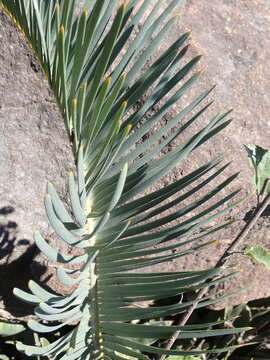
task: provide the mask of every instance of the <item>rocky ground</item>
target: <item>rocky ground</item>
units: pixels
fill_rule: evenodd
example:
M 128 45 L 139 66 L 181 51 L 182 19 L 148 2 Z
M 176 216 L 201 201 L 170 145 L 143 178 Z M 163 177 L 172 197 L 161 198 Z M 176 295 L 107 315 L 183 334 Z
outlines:
M 0 13 L 0 152 L 1 156 L 0 189 L 0 272 L 1 276 L 0 289 L 2 316 L 25 316 L 33 311 L 24 306 L 10 295 L 13 287 L 26 288 L 29 278 L 40 279 L 59 291 L 59 286 L 51 276 L 45 260 L 41 257 L 33 243 L 33 232 L 38 229 L 48 238 L 55 241 L 44 214 L 43 203 L 46 181 L 52 180 L 65 197 L 65 175 L 72 166 L 72 159 L 69 145 L 65 135 L 64 128 L 46 83 L 30 51 L 13 25 L 1 11 Z M 181 103 L 173 110 L 172 115 L 180 110 L 184 103 L 204 89 L 216 84 L 217 86 L 212 96 L 216 101 L 207 116 L 202 119 L 200 124 L 205 123 L 213 114 L 221 109 L 234 107 L 233 122 L 222 134 L 211 140 L 211 145 L 203 147 L 193 155 L 192 159 L 181 164 L 162 181 L 167 183 L 182 176 L 217 154 L 226 150 L 231 150 L 227 158 L 233 162 L 228 173 L 241 172 L 238 178 L 230 188 L 231 191 L 241 186 L 243 196 L 251 192 L 250 178 L 252 173 L 242 144 L 257 144 L 270 149 L 270 128 L 269 124 L 270 102 L 270 73 L 268 67 L 270 52 L 269 40 L 270 4 L 267 0 L 239 1 L 227 0 L 185 0 L 178 7 L 179 17 L 175 26 L 163 43 L 159 51 L 183 32 L 192 30 L 188 58 L 202 53 L 203 57 L 199 68 L 205 71 L 199 83 Z M 255 203 L 255 199 L 251 198 L 228 214 L 227 219 L 234 218 L 238 219 L 237 223 L 227 230 L 219 233 L 217 246 L 193 256 L 180 259 L 163 267 L 167 270 L 204 268 L 214 264 L 218 257 L 245 224 L 246 215 Z M 232 290 L 252 283 L 252 287 L 229 301 L 234 304 L 257 298 L 270 296 L 269 273 L 262 266 L 254 264 L 248 259 L 244 259 L 239 253 L 231 261 L 241 263 L 242 273 L 225 285 L 225 289 Z M 269 212 L 265 212 L 241 248 L 254 243 L 264 244 L 270 251 L 270 221 Z

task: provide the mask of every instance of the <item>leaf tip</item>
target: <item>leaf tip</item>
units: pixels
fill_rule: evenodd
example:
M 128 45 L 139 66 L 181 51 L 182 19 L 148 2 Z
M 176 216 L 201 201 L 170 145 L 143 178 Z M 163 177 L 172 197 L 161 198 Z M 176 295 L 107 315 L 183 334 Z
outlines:
M 12 289 L 12 292 L 15 296 L 16 294 L 16 293 L 18 289 L 18 287 L 17 289 L 16 287 Z
M 85 89 L 87 88 L 88 84 L 87 82 L 83 82 L 81 85 L 82 89 L 86 90 Z
M 53 185 L 49 180 L 47 183 L 47 192 L 49 192 L 53 190 L 54 189 Z
M 28 348 L 25 349 L 25 353 L 27 356 L 31 356 L 32 354 Z
M 124 1 L 120 4 L 119 9 L 123 10 L 122 9 L 124 10 L 128 5 L 129 3 L 129 1 Z
M 44 198 L 45 202 L 46 200 L 50 200 L 51 198 L 52 197 L 48 194 L 45 194 Z
M 111 83 L 112 79 L 112 76 L 108 76 L 105 80 L 107 83 Z
M 28 319 L 27 325 L 29 326 L 30 324 L 30 327 L 33 323 L 34 325 L 34 320 L 30 319 L 29 321 Z
M 179 52 L 178 56 L 179 60 L 186 54 L 188 50 L 190 45 L 188 43 L 184 48 L 180 49 L 180 51 L 178 50 L 176 50 L 176 53 L 179 51 Z

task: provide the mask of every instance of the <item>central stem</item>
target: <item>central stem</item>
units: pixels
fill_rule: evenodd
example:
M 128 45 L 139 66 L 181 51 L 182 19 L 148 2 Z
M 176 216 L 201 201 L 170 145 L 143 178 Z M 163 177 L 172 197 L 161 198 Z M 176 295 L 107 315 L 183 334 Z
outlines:
M 90 320 L 92 331 L 94 345 L 96 356 L 96 358 L 100 359 L 104 357 L 103 350 L 101 333 L 100 332 L 99 316 L 98 297 L 97 285 L 96 264 L 96 259 L 90 263 L 89 268 L 89 295 L 90 315 Z M 90 236 L 93 232 L 95 227 L 96 222 L 92 218 L 88 218 L 85 229 L 86 229 L 86 235 Z M 95 235 L 89 238 L 89 249 L 85 251 L 87 251 L 88 259 L 92 258 L 93 252 L 92 247 L 96 245 L 96 239 Z M 90 199 L 88 199 L 86 203 L 86 213 L 89 214 L 91 213 L 91 208 Z

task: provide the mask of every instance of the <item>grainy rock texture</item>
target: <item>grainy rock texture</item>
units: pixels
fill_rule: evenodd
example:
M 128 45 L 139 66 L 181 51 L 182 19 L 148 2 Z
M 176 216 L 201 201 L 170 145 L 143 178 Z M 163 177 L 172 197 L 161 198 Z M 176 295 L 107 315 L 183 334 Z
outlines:
M 42 200 L 47 180 L 52 180 L 64 195 L 65 174 L 72 166 L 72 156 L 63 125 L 45 81 L 29 50 L 15 28 L 0 11 L 0 14 L 0 149 L 1 166 L 0 179 L 0 270 L 1 275 L 0 294 L 2 300 L 3 316 L 24 316 L 32 312 L 31 308 L 22 305 L 10 294 L 14 285 L 25 289 L 29 278 L 41 279 L 56 290 L 61 290 L 54 279 L 47 281 L 51 274 L 46 269 L 46 263 L 33 244 L 32 237 L 34 230 L 40 230 L 49 240 L 55 241 L 46 220 Z M 244 195 L 251 191 L 250 181 L 251 171 L 242 144 L 257 144 L 270 149 L 269 115 L 270 111 L 270 75 L 268 63 L 270 51 L 268 32 L 270 24 L 270 4 L 267 0 L 240 1 L 224 0 L 203 1 L 188 0 L 181 3 L 178 10 L 179 18 L 160 48 L 159 53 L 182 32 L 192 30 L 188 59 L 202 53 L 203 58 L 199 67 L 205 72 L 197 86 L 173 109 L 171 116 L 178 112 L 186 102 L 204 89 L 217 83 L 217 87 L 212 96 L 216 101 L 212 108 L 188 134 L 201 127 L 217 110 L 234 107 L 233 123 L 207 145 L 194 152 L 192 159 L 185 161 L 160 182 L 157 187 L 181 177 L 224 150 L 231 150 L 228 159 L 233 161 L 229 173 L 241 171 L 239 178 L 229 187 L 230 191 L 242 186 Z M 161 267 L 167 270 L 204 268 L 214 264 L 218 257 L 245 223 L 244 218 L 255 200 L 251 199 L 227 214 L 227 219 L 235 217 L 239 219 L 238 224 L 214 237 L 220 241 L 218 246 L 190 257 L 181 258 L 173 263 L 165 264 Z M 253 287 L 230 300 L 232 304 L 237 303 L 270 295 L 269 274 L 262 266 L 253 264 L 238 254 L 232 261 L 241 263 L 243 271 L 236 279 L 225 284 L 225 288 L 231 290 L 254 282 Z M 267 211 L 242 245 L 261 242 L 270 250 L 270 220 Z
M 71 152 L 65 133 L 64 127 L 46 83 L 29 49 L 25 44 L 15 27 L 8 20 L 4 14 L 0 12 L 0 111 L 1 126 L 0 139 L 1 168 L 0 177 L 1 190 L 0 205 L 0 271 L 1 275 L 0 294 L 3 308 L 14 316 L 25 315 L 26 307 L 12 295 L 12 290 L 16 285 L 25 289 L 30 278 L 38 279 L 45 271 L 44 262 L 37 259 L 38 251 L 33 242 L 33 233 L 39 229 L 49 239 L 52 232 L 48 225 L 43 206 L 43 199 L 47 181 L 52 180 L 63 193 L 66 173 L 72 167 Z
M 198 151 L 194 156 L 193 166 L 198 164 L 209 155 L 225 150 L 230 150 L 229 159 L 233 161 L 230 167 L 231 172 L 242 171 L 234 185 L 243 188 L 243 194 L 251 191 L 250 182 L 251 170 L 248 164 L 243 144 L 257 144 L 270 149 L 270 122 L 269 118 L 270 104 L 269 96 L 270 84 L 270 73 L 268 67 L 268 61 L 270 53 L 269 46 L 268 30 L 270 23 L 270 3 L 264 0 L 247 1 L 243 0 L 238 1 L 228 0 L 199 1 L 189 0 L 180 8 L 180 16 L 177 27 L 179 31 L 192 30 L 191 48 L 195 54 L 199 53 L 203 55 L 201 65 L 205 73 L 199 85 L 204 88 L 212 84 L 217 84 L 214 96 L 215 101 L 214 108 L 221 109 L 233 107 L 233 123 L 224 130 L 222 134 L 211 140 L 211 145 L 204 151 Z M 233 280 L 225 284 L 226 290 L 232 290 L 242 286 L 252 285 L 247 291 L 229 300 L 232 303 L 243 302 L 249 299 L 269 296 L 270 280 L 269 272 L 259 265 L 252 264 L 250 260 L 237 255 L 231 261 L 239 264 L 243 271 Z M 209 257 L 207 252 L 203 255 L 205 263 L 210 259 L 212 264 L 214 257 L 219 255 L 226 246 L 244 225 L 247 211 L 254 205 L 255 201 L 254 197 L 239 206 L 230 215 L 240 220 L 230 231 L 219 234 L 220 243 L 217 249 L 213 251 Z M 270 212 L 266 211 L 264 215 L 246 239 L 241 248 L 254 243 L 264 244 L 266 248 L 270 249 Z M 195 258 L 196 264 L 201 256 Z

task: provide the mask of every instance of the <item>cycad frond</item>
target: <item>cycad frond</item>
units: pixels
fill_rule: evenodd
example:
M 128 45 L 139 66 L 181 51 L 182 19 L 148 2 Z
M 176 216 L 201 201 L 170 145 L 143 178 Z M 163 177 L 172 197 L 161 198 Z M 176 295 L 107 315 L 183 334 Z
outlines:
M 223 268 L 187 272 L 143 273 L 133 272 L 139 269 L 169 261 L 200 250 L 212 243 L 208 241 L 197 244 L 196 242 L 223 228 L 225 224 L 185 239 L 188 235 L 219 217 L 234 206 L 225 204 L 237 195 L 238 190 L 222 198 L 215 199 L 234 179 L 236 174 L 207 190 L 210 181 L 214 183 L 227 166 L 217 169 L 223 156 L 216 158 L 172 184 L 143 196 L 143 192 L 160 179 L 193 151 L 229 124 L 228 111 L 217 115 L 182 144 L 165 154 L 160 153 L 205 113 L 211 103 L 199 107 L 213 89 L 205 91 L 183 108 L 181 112 L 142 143 L 136 144 L 177 102 L 197 80 L 200 74 L 192 72 L 201 57 L 195 57 L 186 64 L 182 64 L 188 46 L 184 46 L 189 34 L 182 35 L 162 53 L 145 71 L 141 71 L 173 24 L 175 19 L 169 16 L 180 0 L 173 0 L 160 12 L 163 1 L 157 0 L 146 19 L 142 20 L 152 4 L 150 0 L 125 2 L 116 9 L 117 1 L 107 0 L 86 1 L 83 10 L 76 16 L 76 0 L 2 0 L 2 5 L 24 33 L 38 58 L 56 98 L 72 143 L 77 167 L 76 177 L 71 173 L 68 178 L 71 213 L 65 207 L 52 184 L 48 184 L 45 206 L 49 222 L 61 240 L 73 247 L 83 249 L 83 254 L 79 256 L 59 253 L 52 248 L 40 234 L 35 235 L 36 244 L 45 255 L 61 264 L 57 272 L 58 280 L 65 285 L 78 285 L 72 294 L 63 296 L 48 292 L 34 282 L 29 283 L 30 294 L 15 288 L 15 294 L 26 301 L 37 305 L 35 313 L 43 321 L 62 321 L 53 326 L 33 321 L 29 323 L 30 328 L 41 333 L 55 331 L 67 324 L 80 320 L 74 330 L 51 344 L 41 347 L 19 344 L 18 348 L 33 356 L 49 356 L 54 359 L 84 359 L 97 358 L 122 359 L 122 355 L 147 360 L 145 353 L 181 355 L 201 354 L 207 350 L 167 350 L 156 347 L 154 342 L 167 338 L 180 329 L 179 339 L 201 338 L 241 332 L 246 329 L 228 329 L 214 328 L 223 322 L 180 326 L 167 326 L 162 322 L 151 322 L 178 313 L 184 313 L 193 302 L 185 301 L 174 305 L 154 306 L 137 306 L 143 301 L 153 301 L 195 291 L 221 282 L 234 274 L 223 274 Z M 198 302 L 197 308 L 217 302 L 221 295 L 205 297 Z M 204 196 L 189 200 L 202 189 L 206 190 Z M 134 105 L 145 95 L 144 103 L 138 109 Z M 80 270 L 69 270 L 70 264 L 80 264 Z M 224 348 L 206 351 L 211 352 L 229 351 Z M 180 123 L 178 130 L 169 135 L 174 127 Z M 159 103 L 159 110 L 150 112 Z M 187 250 L 186 244 L 193 245 Z M 190 217 L 182 219 L 188 213 Z

